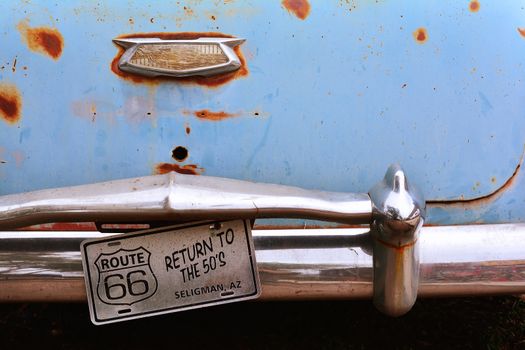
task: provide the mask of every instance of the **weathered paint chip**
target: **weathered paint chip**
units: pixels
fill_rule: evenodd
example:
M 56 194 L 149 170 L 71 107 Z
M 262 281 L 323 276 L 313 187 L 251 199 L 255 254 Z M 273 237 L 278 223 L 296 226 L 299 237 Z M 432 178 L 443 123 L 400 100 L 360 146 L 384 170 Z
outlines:
M 82 117 L 90 120 L 93 122 L 97 121 L 96 120 L 97 114 L 97 106 L 95 102 L 83 101 L 76 101 L 71 104 L 71 109 L 74 115 Z
M 0 83 L 0 118 L 10 124 L 16 124 L 20 120 L 21 116 L 22 104 L 20 92 L 19 92 L 17 87 L 14 85 L 6 83 Z
M 416 41 L 420 44 L 422 44 L 427 41 L 428 37 L 428 35 L 426 29 L 421 27 L 422 28 L 419 28 L 415 31 L 413 32 L 413 36 Z
M 293 14 L 298 18 L 302 20 L 305 20 L 308 16 L 310 12 L 310 5 L 308 1 L 306 0 L 282 0 L 282 4 L 286 9 L 289 12 Z
M 24 152 L 22 151 L 14 151 L 13 153 L 12 151 L 12 156 L 15 161 L 15 164 L 17 168 L 20 168 L 26 159 L 26 156 Z
M 155 174 L 165 174 L 173 171 L 181 174 L 192 175 L 201 175 L 204 171 L 204 169 L 195 164 L 180 165 L 176 164 L 168 163 L 160 163 L 156 165 L 154 170 Z
M 31 28 L 29 25 L 27 20 L 19 22 L 17 27 L 24 41 L 30 50 L 41 54 L 46 55 L 55 60 L 59 59 L 62 53 L 64 45 L 64 41 L 62 35 L 56 28 L 40 27 Z

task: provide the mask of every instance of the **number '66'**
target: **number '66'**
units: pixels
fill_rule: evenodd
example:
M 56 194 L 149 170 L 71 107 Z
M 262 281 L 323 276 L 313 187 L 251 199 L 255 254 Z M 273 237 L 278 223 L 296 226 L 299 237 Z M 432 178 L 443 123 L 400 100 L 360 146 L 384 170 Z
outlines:
M 146 275 L 145 271 L 139 270 L 127 272 L 126 276 L 118 273 L 109 275 L 104 278 L 104 285 L 106 296 L 111 300 L 120 299 L 125 297 L 129 294 L 132 296 L 140 296 L 149 292 L 149 286 L 148 281 L 140 278 Z

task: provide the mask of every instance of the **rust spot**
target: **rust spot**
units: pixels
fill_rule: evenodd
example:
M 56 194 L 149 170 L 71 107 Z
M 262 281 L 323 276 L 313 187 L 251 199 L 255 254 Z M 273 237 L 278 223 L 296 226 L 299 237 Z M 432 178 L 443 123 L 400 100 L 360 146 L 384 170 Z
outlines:
M 213 15 L 211 15 L 210 18 L 215 21 L 216 19 L 217 18 Z
M 191 129 L 189 125 L 186 125 L 185 127 L 185 131 L 188 136 L 191 132 Z
M 413 36 L 416 41 L 421 44 L 423 44 L 428 38 L 427 32 L 426 29 L 421 27 L 422 28 L 419 28 L 415 31 L 413 32 Z
M 413 246 L 416 244 L 417 240 L 414 241 L 404 245 L 398 245 L 392 244 L 376 238 L 376 241 L 387 247 L 395 249 L 398 253 L 402 253 L 405 249 Z
M 16 124 L 20 120 L 21 116 L 22 103 L 21 102 L 21 96 L 16 86 L 11 84 L 4 83 L 0 85 L 0 117 L 8 123 L 11 124 Z
M 169 163 L 160 163 L 155 166 L 155 174 L 165 174 L 173 171 L 181 174 L 194 175 L 201 175 L 204 171 L 204 169 L 194 164 L 181 165 Z
M 282 4 L 287 10 L 289 12 L 293 14 L 298 18 L 302 20 L 305 20 L 308 16 L 310 12 L 310 5 L 308 1 L 306 0 L 282 0 Z
M 196 117 L 200 119 L 204 119 L 212 121 L 220 121 L 225 119 L 230 118 L 236 117 L 240 115 L 239 113 L 228 113 L 223 111 L 215 112 L 204 109 L 206 110 L 193 111 L 195 112 L 187 111 L 183 111 L 183 114 L 192 114 L 196 116 Z
M 157 85 L 162 82 L 171 82 L 175 81 L 179 83 L 195 84 L 210 87 L 217 87 L 225 84 L 235 79 L 247 76 L 250 73 L 247 67 L 246 60 L 239 46 L 235 46 L 234 50 L 238 57 L 241 63 L 241 67 L 235 71 L 207 77 L 186 77 L 182 78 L 164 77 L 144 77 L 119 70 L 118 63 L 125 50 L 122 47 L 118 46 L 119 51 L 111 63 L 111 70 L 119 77 L 135 83 L 140 83 Z M 152 33 L 138 33 L 122 35 L 117 38 L 121 39 L 128 38 L 160 38 L 166 40 L 191 40 L 208 37 L 233 38 L 234 36 L 216 32 L 190 32 L 170 33 L 154 32 Z
M 518 27 L 517 30 L 521 36 L 525 38 L 525 28 L 522 28 Z
M 495 200 L 501 196 L 505 191 L 512 187 L 519 173 L 524 159 L 525 153 L 525 146 L 523 151 L 518 164 L 515 169 L 513 173 L 505 182 L 505 183 L 494 191 L 486 195 L 478 197 L 465 199 L 463 196 L 459 199 L 443 200 L 427 200 L 426 204 L 429 207 L 475 207 L 484 205 L 489 203 Z M 494 183 L 496 179 L 494 176 L 490 181 Z
M 64 42 L 62 35 L 56 28 L 40 27 L 30 28 L 27 21 L 21 21 L 17 27 L 21 34 L 25 42 L 31 51 L 37 52 L 48 56 L 55 60 L 58 60 L 62 53 Z
M 480 8 L 480 3 L 476 0 L 472 0 L 469 5 L 469 10 L 472 12 L 478 12 Z
M 189 17 L 193 17 L 195 16 L 194 12 L 190 7 L 184 6 L 183 9 L 184 11 L 186 16 Z

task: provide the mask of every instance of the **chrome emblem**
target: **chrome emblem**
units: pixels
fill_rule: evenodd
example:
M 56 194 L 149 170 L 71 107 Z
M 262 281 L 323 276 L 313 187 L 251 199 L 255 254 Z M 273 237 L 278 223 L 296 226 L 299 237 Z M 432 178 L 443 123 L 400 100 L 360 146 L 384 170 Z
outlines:
M 131 38 L 129 39 L 116 39 L 112 41 L 126 49 L 119 61 L 118 66 L 123 71 L 146 76 L 170 76 L 174 77 L 207 76 L 234 71 L 240 68 L 241 63 L 233 48 L 246 40 L 238 38 L 201 38 L 193 40 L 165 40 L 158 38 Z

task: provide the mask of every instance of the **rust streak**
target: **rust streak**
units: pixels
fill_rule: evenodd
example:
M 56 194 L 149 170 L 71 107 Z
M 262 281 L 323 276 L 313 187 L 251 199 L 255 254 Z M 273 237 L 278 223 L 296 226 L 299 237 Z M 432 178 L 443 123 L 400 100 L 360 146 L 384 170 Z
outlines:
M 40 27 L 31 28 L 27 21 L 21 21 L 17 27 L 29 49 L 32 51 L 46 55 L 57 61 L 63 52 L 64 42 L 62 35 L 56 28 Z
M 94 223 L 86 222 L 82 222 L 76 223 L 72 222 L 70 223 L 52 223 L 35 225 L 27 227 L 21 228 L 18 230 L 25 231 L 95 231 L 98 229 Z
M 495 200 L 500 197 L 503 193 L 513 186 L 522 166 L 525 154 L 525 146 L 523 151 L 518 164 L 515 169 L 513 173 L 505 182 L 505 183 L 494 191 L 486 195 L 478 197 L 472 198 L 463 199 L 437 200 L 427 200 L 426 203 L 428 207 L 446 207 L 455 206 L 474 207 L 484 205 L 489 203 Z
M 282 0 L 282 4 L 286 9 L 289 12 L 293 14 L 298 18 L 302 20 L 305 20 L 308 16 L 310 12 L 310 5 L 308 1 L 306 0 Z
M 174 82 L 188 84 L 194 84 L 214 88 L 225 84 L 233 80 L 247 76 L 250 73 L 247 67 L 246 60 L 239 46 L 235 46 L 234 50 L 238 57 L 241 63 L 241 67 L 235 71 L 207 77 L 203 77 L 199 76 L 178 78 L 172 77 L 145 77 L 122 71 L 118 68 L 118 63 L 125 50 L 119 46 L 117 54 L 112 61 L 110 67 L 113 72 L 119 77 L 135 83 L 157 85 L 162 82 Z M 151 33 L 137 33 L 122 35 L 118 37 L 119 39 L 140 38 L 158 38 L 166 40 L 191 40 L 208 37 L 233 38 L 234 36 L 216 32 L 187 32 L 173 33 L 153 32 Z
M 173 171 L 181 174 L 194 175 L 200 175 L 204 172 L 204 168 L 202 168 L 197 165 L 193 164 L 181 165 L 169 163 L 160 163 L 155 166 L 155 174 L 165 174 Z
M 0 86 L 0 117 L 5 121 L 10 124 L 16 124 L 20 120 L 21 116 L 21 111 L 22 107 L 21 96 L 16 86 L 11 84 L 3 83 Z
M 480 8 L 480 3 L 476 0 L 472 0 L 469 5 L 469 10 L 472 12 L 478 12 Z
M 518 27 L 517 30 L 521 36 L 525 38 L 525 28 L 522 28 Z
M 376 238 L 376 241 L 385 246 L 396 250 L 397 252 L 401 253 L 407 248 L 411 247 L 415 245 L 417 241 L 417 239 L 414 241 L 404 245 L 397 245 L 386 242 L 380 239 Z
M 428 38 L 428 35 L 426 29 L 421 27 L 422 28 L 419 28 L 415 31 L 413 32 L 413 36 L 417 43 L 422 44 L 426 42 Z
M 202 119 L 213 121 L 219 121 L 230 118 L 236 117 L 240 115 L 239 113 L 229 113 L 222 111 L 220 111 L 216 112 L 205 109 L 204 110 L 200 110 L 192 112 L 188 111 L 183 111 L 184 114 L 192 114 L 196 116 L 197 118 Z

